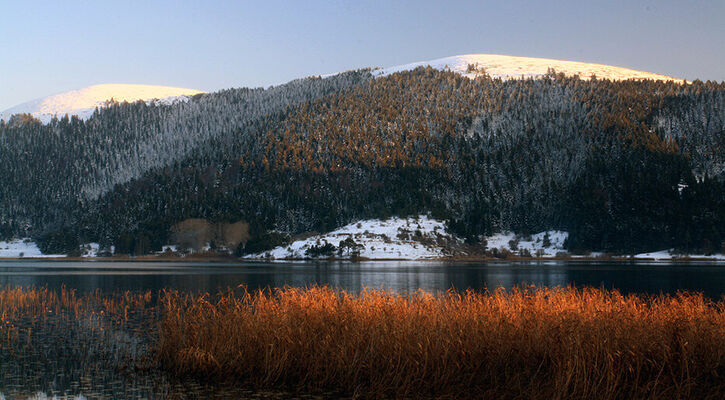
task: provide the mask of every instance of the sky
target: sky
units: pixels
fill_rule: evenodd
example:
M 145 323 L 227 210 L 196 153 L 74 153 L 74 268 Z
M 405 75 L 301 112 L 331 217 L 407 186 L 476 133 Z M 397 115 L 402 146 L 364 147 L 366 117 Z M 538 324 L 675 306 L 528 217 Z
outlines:
M 37 98 L 102 83 L 129 83 L 174 86 L 209 91 L 235 87 L 266 87 L 302 77 L 337 72 L 364 67 L 384 67 L 462 54 L 483 53 L 547 58 L 608 64 L 689 79 L 725 81 L 725 0 L 654 1 L 519 1 L 515 0 L 481 1 L 363 1 L 274 1 L 185 1 L 125 0 L 65 1 L 0 0 L 0 111 Z

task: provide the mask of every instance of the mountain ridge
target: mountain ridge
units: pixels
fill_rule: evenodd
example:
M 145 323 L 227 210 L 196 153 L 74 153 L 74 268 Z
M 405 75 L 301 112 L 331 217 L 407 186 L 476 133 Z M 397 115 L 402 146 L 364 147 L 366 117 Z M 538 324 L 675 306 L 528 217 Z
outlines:
M 550 68 L 569 76 L 578 75 L 583 79 L 588 80 L 593 74 L 602 79 L 620 80 L 633 79 L 649 79 L 667 81 L 683 81 L 685 80 L 665 75 L 609 65 L 574 61 L 529 57 L 525 57 L 491 54 L 465 54 L 383 68 L 374 70 L 372 75 L 379 76 L 384 76 L 407 70 L 411 70 L 421 66 L 430 66 L 434 68 L 443 70 L 448 69 L 468 77 L 473 78 L 481 74 L 482 70 L 493 78 L 509 79 L 524 78 L 539 78 L 545 76 Z M 469 65 L 476 69 L 469 69 Z
M 53 116 L 76 115 L 83 119 L 89 118 L 97 107 L 102 107 L 107 101 L 112 99 L 119 102 L 127 102 L 159 100 L 165 103 L 181 100 L 189 96 L 206 92 L 200 90 L 166 86 L 131 84 L 99 84 L 84 88 L 61 93 L 29 101 L 0 112 L 0 119 L 9 120 L 10 116 L 15 114 L 28 113 L 45 123 L 49 122 Z
M 383 68 L 377 68 L 372 71 L 373 76 L 379 77 L 414 69 L 421 66 L 430 66 L 437 69 L 453 71 L 469 78 L 474 78 L 484 72 L 494 78 L 508 79 L 531 78 L 542 78 L 552 69 L 567 76 L 579 75 L 581 79 L 588 80 L 593 74 L 601 79 L 621 80 L 630 79 L 650 79 L 664 81 L 685 81 L 671 76 L 609 65 L 565 60 L 490 54 L 465 54 Z M 46 123 L 54 116 L 76 115 L 83 119 L 89 119 L 96 107 L 101 107 L 109 100 L 134 102 L 139 100 L 148 101 L 156 99 L 166 103 L 182 100 L 189 96 L 205 92 L 199 90 L 166 86 L 130 84 L 99 84 L 29 101 L 0 112 L 0 119 L 8 120 L 12 114 L 28 113 Z

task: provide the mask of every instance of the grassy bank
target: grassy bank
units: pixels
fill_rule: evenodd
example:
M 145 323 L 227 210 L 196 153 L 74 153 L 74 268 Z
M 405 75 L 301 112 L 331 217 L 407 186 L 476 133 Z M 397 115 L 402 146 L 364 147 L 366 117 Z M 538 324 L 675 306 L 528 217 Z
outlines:
M 373 290 L 354 295 L 325 288 L 287 289 L 263 292 L 225 293 L 213 299 L 168 291 L 164 297 L 158 354 L 162 367 L 177 374 L 201 376 L 213 380 L 233 380 L 256 386 L 286 386 L 306 390 L 335 390 L 372 397 L 412 397 L 429 396 L 513 398 L 721 398 L 725 393 L 725 305 L 722 301 L 714 303 L 692 294 L 652 297 L 624 296 L 612 291 L 593 289 L 527 289 L 507 291 L 430 294 L 421 292 L 405 295 Z

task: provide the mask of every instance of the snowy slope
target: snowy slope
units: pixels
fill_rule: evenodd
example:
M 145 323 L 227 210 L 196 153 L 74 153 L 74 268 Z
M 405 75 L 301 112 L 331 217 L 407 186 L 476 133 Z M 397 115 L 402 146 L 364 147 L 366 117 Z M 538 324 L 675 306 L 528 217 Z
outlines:
M 65 257 L 65 255 L 47 255 L 43 254 L 34 242 L 29 239 L 15 239 L 17 240 L 5 241 L 0 241 L 0 258 L 18 258 L 29 257 L 33 258 L 50 257 Z
M 681 81 L 681 80 L 668 76 L 625 68 L 599 64 L 539 58 L 509 56 L 486 54 L 470 54 L 443 58 L 429 61 L 418 62 L 386 68 L 374 70 L 372 75 L 383 76 L 406 70 L 411 70 L 421 66 L 430 66 L 437 69 L 450 70 L 471 78 L 477 76 L 479 72 L 468 72 L 468 66 L 472 64 L 483 70 L 492 77 L 504 79 L 535 78 L 545 75 L 549 68 L 553 68 L 557 73 L 561 72 L 568 76 L 578 74 L 583 79 L 589 79 L 592 74 L 602 79 L 607 78 L 613 80 L 636 79 L 670 80 Z
M 527 250 L 532 256 L 553 257 L 560 253 L 567 253 L 564 247 L 564 243 L 568 236 L 568 232 L 552 230 L 538 233 L 524 237 L 511 232 L 499 233 L 486 237 L 486 244 L 488 249 L 504 249 L 510 251 L 515 254 L 520 254 L 520 250 Z M 548 246 L 544 246 L 545 237 L 548 233 L 549 239 Z
M 709 255 L 699 254 L 679 254 L 674 251 L 674 249 L 667 250 L 663 250 L 654 252 L 637 254 L 633 256 L 633 258 L 640 259 L 664 260 L 668 260 L 686 257 L 690 258 L 701 259 L 716 260 L 721 261 L 725 261 L 725 254 L 713 254 Z
M 295 259 L 305 258 L 307 250 L 314 246 L 320 246 L 326 243 L 339 247 L 341 241 L 350 238 L 365 247 L 360 250 L 360 256 L 369 259 L 402 259 L 409 260 L 432 259 L 461 254 L 459 250 L 464 241 L 447 231 L 444 222 L 422 215 L 417 217 L 364 220 L 347 225 L 331 232 L 294 241 L 286 246 L 281 246 L 266 252 L 248 256 L 248 258 Z M 520 250 L 525 249 L 535 256 L 552 257 L 564 251 L 563 244 L 569 233 L 558 231 L 549 231 L 535 234 L 525 238 L 511 233 L 500 233 L 485 238 L 489 249 L 504 249 L 518 255 Z M 544 246 L 544 237 L 548 234 L 549 240 L 548 246 Z M 516 251 L 510 247 L 515 242 Z
M 443 222 L 422 215 L 415 218 L 392 218 L 385 220 L 364 220 L 344 226 L 331 232 L 295 241 L 287 246 L 282 246 L 261 254 L 252 255 L 247 258 L 271 258 L 275 259 L 294 258 L 305 258 L 305 252 L 312 246 L 329 243 L 337 247 L 342 240 L 350 237 L 357 243 L 365 246 L 360 252 L 361 257 L 372 259 L 427 259 L 445 256 L 443 249 L 435 242 L 448 242 L 456 239 L 447 233 Z
M 65 114 L 76 115 L 84 119 L 90 118 L 96 107 L 102 107 L 106 101 L 112 99 L 119 102 L 132 102 L 140 100 L 147 101 L 157 99 L 165 103 L 186 99 L 189 96 L 204 92 L 198 90 L 163 86 L 123 84 L 102 84 L 30 101 L 6 110 L 0 113 L 0 119 L 9 120 L 11 115 L 21 113 L 28 113 L 46 123 L 55 115 L 62 118 Z

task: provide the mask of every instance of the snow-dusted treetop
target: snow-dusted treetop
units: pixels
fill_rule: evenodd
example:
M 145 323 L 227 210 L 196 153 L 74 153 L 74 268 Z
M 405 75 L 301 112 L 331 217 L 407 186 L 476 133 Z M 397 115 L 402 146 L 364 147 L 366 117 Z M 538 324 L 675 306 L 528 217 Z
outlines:
M 127 84 L 101 84 L 67 92 L 27 102 L 6 110 L 0 113 L 0 119 L 8 120 L 12 114 L 28 113 L 46 123 L 55 115 L 62 118 L 65 114 L 76 115 L 84 119 L 91 116 L 96 107 L 102 107 L 106 101 L 112 99 L 119 102 L 132 102 L 140 100 L 147 101 L 156 99 L 166 102 L 172 102 L 178 99 L 204 92 L 198 90 L 163 86 Z
M 383 76 L 406 70 L 411 70 L 421 66 L 430 66 L 437 69 L 454 71 L 471 78 L 478 75 L 480 71 L 484 71 L 492 77 L 505 79 L 528 78 L 536 78 L 545 75 L 549 68 L 553 68 L 557 73 L 561 72 L 568 76 L 578 75 L 583 79 L 589 79 L 592 74 L 598 78 L 616 80 L 634 79 L 673 80 L 681 80 L 673 77 L 614 66 L 590 63 L 549 59 L 486 54 L 470 54 L 448 57 L 434 60 L 417 62 L 398 66 L 374 70 L 372 75 Z M 469 65 L 477 66 L 478 71 L 470 71 Z

